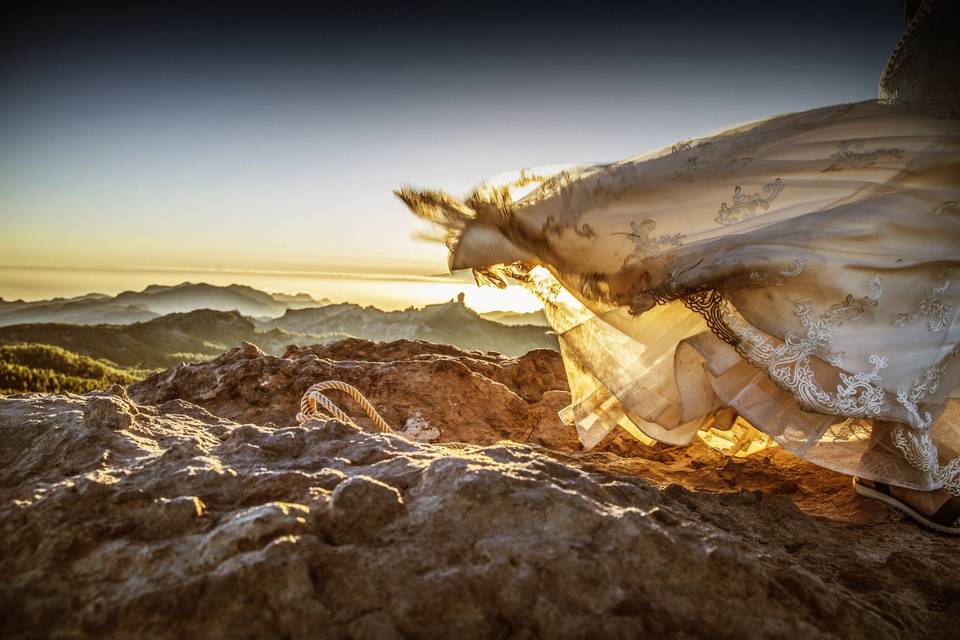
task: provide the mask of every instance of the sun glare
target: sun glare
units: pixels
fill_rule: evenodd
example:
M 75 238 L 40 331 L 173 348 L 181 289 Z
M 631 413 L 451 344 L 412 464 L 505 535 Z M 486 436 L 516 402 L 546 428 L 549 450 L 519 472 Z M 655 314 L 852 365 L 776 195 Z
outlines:
M 507 289 L 500 289 L 491 286 L 473 287 L 465 290 L 465 302 L 470 308 L 482 313 L 501 310 L 505 311 L 524 312 L 536 311 L 542 308 L 542 304 L 535 295 L 518 285 L 508 285 Z

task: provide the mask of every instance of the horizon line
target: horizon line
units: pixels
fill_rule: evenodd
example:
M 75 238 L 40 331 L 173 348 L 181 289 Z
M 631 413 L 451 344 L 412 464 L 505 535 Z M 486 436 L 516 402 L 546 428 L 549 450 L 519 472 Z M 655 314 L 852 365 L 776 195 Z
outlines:
M 78 271 L 91 271 L 121 273 L 175 273 L 192 274 L 278 276 L 337 279 L 416 281 L 428 282 L 441 281 L 464 281 L 468 278 L 472 280 L 469 269 L 459 270 L 445 274 L 441 273 L 433 273 L 421 274 L 405 272 L 398 273 L 353 271 L 316 271 L 294 270 L 207 268 L 133 266 L 129 267 L 87 266 L 66 265 L 62 266 L 46 265 L 18 265 L 0 264 L 0 269 L 9 270 Z

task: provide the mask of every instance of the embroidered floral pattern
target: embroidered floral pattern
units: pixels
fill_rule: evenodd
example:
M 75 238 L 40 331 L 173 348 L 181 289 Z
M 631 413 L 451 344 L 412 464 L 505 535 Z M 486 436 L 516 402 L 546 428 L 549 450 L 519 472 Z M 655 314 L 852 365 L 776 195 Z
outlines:
M 631 313 L 637 315 L 648 308 L 647 302 L 652 300 L 659 304 L 679 299 L 689 308 L 707 317 L 708 325 L 718 336 L 736 347 L 738 340 L 723 325 L 717 305 L 726 299 L 724 294 L 712 288 L 691 288 L 680 284 L 681 271 L 676 269 L 671 272 L 655 287 L 649 287 L 647 283 L 638 288 L 631 303 Z M 785 284 L 787 278 L 795 277 L 801 273 L 806 263 L 806 256 L 802 254 L 790 261 L 789 267 L 778 271 L 752 271 L 746 276 L 738 274 L 723 277 L 725 291 L 740 289 L 754 289 Z M 726 265 L 716 257 L 712 263 L 700 266 L 702 273 L 712 273 L 707 279 L 712 280 L 717 279 L 716 272 L 722 269 L 729 269 L 730 265 Z M 626 263 L 634 257 L 628 256 Z M 671 238 L 665 235 L 660 238 Z
M 809 354 L 817 356 L 836 367 L 843 367 L 843 352 L 836 352 L 833 348 L 833 336 L 830 328 L 835 324 L 859 319 L 868 307 L 877 307 L 880 294 L 879 290 L 874 289 L 873 297 L 867 296 L 856 298 L 849 294 L 842 303 L 834 304 L 824 315 L 814 318 L 811 313 L 811 305 L 809 301 L 797 304 L 795 308 L 795 313 L 807 331 Z M 791 336 L 788 332 L 787 339 Z
M 943 301 L 942 297 L 949 287 L 950 283 L 948 279 L 951 270 L 947 268 L 939 278 L 944 282 L 938 287 L 934 287 L 931 291 L 920 303 L 918 310 L 910 313 L 899 313 L 894 322 L 895 327 L 903 327 L 915 323 L 921 318 L 928 318 L 928 327 L 931 332 L 939 332 L 949 325 L 949 316 L 953 309 L 952 305 Z
M 842 353 L 834 352 L 832 328 L 844 321 L 857 320 L 870 307 L 876 307 L 882 294 L 882 281 L 878 273 L 868 283 L 869 296 L 855 297 L 851 294 L 819 316 L 813 315 L 810 302 L 798 303 L 795 312 L 806 331 L 803 336 L 789 331 L 779 345 L 739 317 L 729 299 L 715 290 L 700 291 L 681 297 L 685 306 L 702 315 L 716 336 L 734 346 L 743 358 L 766 373 L 775 384 L 792 395 L 803 409 L 820 413 L 848 417 L 846 421 L 831 426 L 821 436 L 834 440 L 869 440 L 867 425 L 855 420 L 876 418 L 890 412 L 888 396 L 882 385 L 881 371 L 888 366 L 890 358 L 874 354 L 869 356 L 870 370 L 857 372 L 837 371 L 840 381 L 832 392 L 819 385 L 810 358 L 818 357 L 842 369 Z M 948 355 L 917 378 L 908 390 L 899 390 L 895 398 L 907 419 L 891 428 L 891 439 L 906 461 L 952 494 L 960 497 L 960 457 L 940 465 L 939 452 L 931 434 L 933 418 L 929 411 L 921 411 L 920 404 L 938 391 L 945 372 L 960 352 L 960 345 L 956 345 Z M 664 302 L 677 296 L 657 296 L 658 302 Z
M 723 201 L 715 219 L 719 224 L 728 225 L 753 217 L 757 209 L 768 210 L 772 201 L 776 199 L 783 190 L 784 186 L 781 179 L 777 177 L 775 181 L 764 186 L 761 193 L 749 194 L 744 195 L 740 186 L 735 187 L 730 206 Z
M 934 215 L 944 215 L 951 214 L 955 215 L 960 214 L 960 201 L 945 201 L 938 206 L 934 212 Z
M 820 110 L 815 111 L 812 118 L 807 117 L 796 118 L 785 124 L 796 131 L 804 131 L 812 129 L 841 118 L 852 111 L 858 105 L 855 103 L 850 103 L 828 111 Z
M 848 168 L 865 168 L 874 165 L 881 157 L 886 156 L 897 159 L 901 158 L 903 150 L 895 148 L 887 148 L 864 152 L 862 142 L 852 144 L 848 141 L 839 142 L 838 151 L 830 155 L 834 161 L 821 172 L 837 171 Z
M 857 418 L 848 418 L 842 422 L 833 424 L 824 432 L 823 437 L 831 441 L 840 441 L 844 442 L 855 441 L 866 443 L 869 441 L 871 430 L 870 422 Z
M 551 234 L 554 235 L 560 235 L 567 230 L 571 230 L 576 234 L 585 238 L 591 238 L 597 235 L 590 225 L 585 223 L 579 228 L 575 223 L 560 221 L 551 215 L 543 225 L 541 231 L 545 235 Z
M 803 443 L 816 461 L 818 439 L 848 438 L 851 446 L 820 449 L 848 471 L 864 470 L 881 480 L 914 483 L 925 468 L 932 487 L 952 480 L 950 464 L 941 466 L 930 446 L 956 436 L 953 416 L 931 420 L 949 402 L 943 389 L 953 384 L 954 370 L 943 374 L 939 393 L 925 399 L 919 393 L 941 368 L 912 381 L 953 345 L 951 323 L 957 319 L 956 288 L 943 290 L 936 271 L 893 268 L 867 283 L 878 255 L 899 266 L 954 262 L 950 249 L 957 228 L 949 223 L 960 213 L 960 196 L 948 168 L 957 146 L 949 128 L 907 105 L 893 107 L 869 102 L 814 110 L 745 125 L 706 140 L 680 140 L 664 151 L 615 163 L 574 168 L 544 179 L 540 187 L 515 203 L 496 194 L 463 200 L 420 197 L 422 215 L 458 232 L 477 221 L 497 227 L 515 247 L 549 268 L 585 309 L 573 320 L 563 319 L 565 329 L 619 306 L 636 315 L 647 312 L 655 302 L 674 300 L 704 316 L 710 329 L 760 368 L 749 376 L 769 389 L 772 380 L 784 390 L 768 398 L 741 396 L 778 412 L 769 426 L 789 442 Z M 902 454 L 859 460 L 858 454 L 877 443 L 879 420 L 896 424 Z M 615 365 L 586 350 L 574 362 L 586 374 Z M 854 277 L 853 297 L 821 297 Z M 821 413 L 824 419 L 790 421 L 800 407 Z M 657 327 L 641 324 L 636 336 L 658 341 Z M 907 218 L 919 223 L 901 242 L 896 236 Z M 910 172 L 910 185 L 887 173 L 888 167 Z M 776 218 L 776 223 L 755 234 L 746 228 Z M 656 372 L 668 375 L 671 362 L 657 361 Z M 568 336 L 572 342 L 593 339 L 585 332 Z M 817 179 L 822 170 L 842 180 Z
M 840 382 L 832 393 L 819 385 L 810 362 L 811 355 L 834 359 L 832 329 L 839 321 L 859 318 L 869 306 L 876 306 L 881 294 L 881 280 L 875 275 L 868 285 L 873 295 L 859 298 L 850 295 L 820 316 L 812 316 L 809 302 L 797 305 L 796 312 L 806 330 L 803 336 L 787 331 L 783 344 L 778 345 L 738 317 L 729 300 L 713 291 L 697 294 L 700 304 L 686 304 L 706 318 L 708 326 L 722 339 L 734 345 L 745 360 L 766 371 L 773 382 L 792 395 L 803 409 L 850 418 L 875 418 L 889 411 L 887 395 L 881 384 L 880 372 L 888 366 L 889 358 L 873 354 L 867 358 L 872 370 L 857 372 L 838 371 Z M 931 436 L 932 414 L 919 408 L 921 404 L 938 390 L 945 372 L 960 351 L 960 345 L 956 345 L 948 355 L 916 379 L 908 390 L 898 390 L 896 399 L 908 420 L 896 424 L 891 431 L 891 440 L 910 465 L 924 473 L 952 494 L 960 497 L 960 457 L 940 465 L 939 452 Z M 849 420 L 837 427 L 832 435 L 839 439 L 862 438 L 853 428 L 854 423 Z
M 725 153 L 719 156 L 715 156 L 718 145 L 710 142 L 701 142 L 693 146 L 688 142 L 682 142 L 672 148 L 672 155 L 691 150 L 696 151 L 698 155 L 693 155 L 687 159 L 682 169 L 675 171 L 670 178 L 675 182 L 691 183 L 696 180 L 730 175 L 747 166 L 753 161 L 752 155 L 766 139 L 766 136 L 755 135 L 745 139 L 735 140 L 730 143 Z
M 731 312 L 725 313 L 725 321 L 739 338 L 738 351 L 751 364 L 765 370 L 773 382 L 793 395 L 802 408 L 815 412 L 851 417 L 870 417 L 880 415 L 884 407 L 884 393 L 879 384 L 881 378 L 879 372 L 888 366 L 888 358 L 875 355 L 869 356 L 868 361 L 873 367 L 870 371 L 850 373 L 839 372 L 840 382 L 832 393 L 821 388 L 817 382 L 810 360 L 811 356 L 824 355 L 834 360 L 831 326 L 841 318 L 858 316 L 863 311 L 866 298 L 857 299 L 849 296 L 843 303 L 835 305 L 827 312 L 817 317 L 811 315 L 809 302 L 798 305 L 796 312 L 807 331 L 803 337 L 788 331 L 783 344 L 776 345 L 751 326 L 734 317 Z
M 934 394 L 938 390 L 943 375 L 960 351 L 959 343 L 941 362 L 929 368 L 914 382 L 909 390 L 902 390 L 897 393 L 897 402 L 908 412 L 909 424 L 899 423 L 891 430 L 891 439 L 911 466 L 925 473 L 938 482 L 953 495 L 960 496 L 960 456 L 943 465 L 939 462 L 939 452 L 932 439 L 931 428 L 934 419 L 928 411 L 921 412 L 919 404 Z
M 626 259 L 625 264 L 645 257 L 663 247 L 680 246 L 685 235 L 681 233 L 667 234 L 662 234 L 655 238 L 650 235 L 656 228 L 657 224 L 653 219 L 645 219 L 639 222 L 631 222 L 632 232 L 616 233 L 612 235 L 624 235 L 629 236 L 636 246 L 634 252 Z
M 785 270 L 772 273 L 763 273 L 757 270 L 751 271 L 750 276 L 750 282 L 752 287 L 772 286 L 781 286 L 785 283 L 785 278 L 794 277 L 800 274 L 804 267 L 806 260 L 805 254 L 802 254 L 795 259 L 791 261 L 791 267 Z
M 807 332 L 802 336 L 787 331 L 783 343 L 778 345 L 747 323 L 738 318 L 731 304 L 722 296 L 712 298 L 709 312 L 691 307 L 704 315 L 708 320 L 712 317 L 719 318 L 722 329 L 717 335 L 735 346 L 742 357 L 755 366 L 766 371 L 771 380 L 794 396 L 802 408 L 816 412 L 849 417 L 870 417 L 880 415 L 885 405 L 885 394 L 879 383 L 881 379 L 879 372 L 887 366 L 890 359 L 876 355 L 869 356 L 868 361 L 872 366 L 871 371 L 850 373 L 843 371 L 838 373 L 841 381 L 832 394 L 820 387 L 816 380 L 810 359 L 812 355 L 836 363 L 840 355 L 833 351 L 832 327 L 840 322 L 860 318 L 867 308 L 877 306 L 880 295 L 879 280 L 875 275 L 869 285 L 873 292 L 871 296 L 857 297 L 849 294 L 842 303 L 835 304 L 826 312 L 818 316 L 812 315 L 810 302 L 798 303 L 795 312 Z

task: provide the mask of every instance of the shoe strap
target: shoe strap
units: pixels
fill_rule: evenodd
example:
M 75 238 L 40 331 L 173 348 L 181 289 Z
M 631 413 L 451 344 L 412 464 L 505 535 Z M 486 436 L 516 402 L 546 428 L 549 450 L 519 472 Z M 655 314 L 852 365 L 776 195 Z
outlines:
M 960 517 L 960 497 L 951 496 L 938 510 L 930 519 L 937 524 L 946 527 L 953 527 L 957 526 L 957 522 Z

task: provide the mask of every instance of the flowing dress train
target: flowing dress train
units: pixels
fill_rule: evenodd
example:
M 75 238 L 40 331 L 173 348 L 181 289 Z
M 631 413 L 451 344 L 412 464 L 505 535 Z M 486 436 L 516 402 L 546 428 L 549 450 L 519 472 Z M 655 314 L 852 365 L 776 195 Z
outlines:
M 927 1 L 921 4 L 883 74 L 880 99 L 767 118 L 702 138 L 681 141 L 655 153 L 608 164 L 579 167 L 547 175 L 525 170 L 507 184 L 486 183 L 463 200 L 435 191 L 405 188 L 397 193 L 414 212 L 445 229 L 453 269 L 472 268 L 481 283 L 517 279 L 540 295 L 559 340 L 574 402 L 561 414 L 577 427 L 582 444 L 590 448 L 614 428 L 676 445 L 690 443 L 718 407 L 729 406 L 783 447 L 820 465 L 882 482 L 924 490 L 944 488 L 960 496 L 960 213 L 960 111 L 956 26 L 959 3 Z

